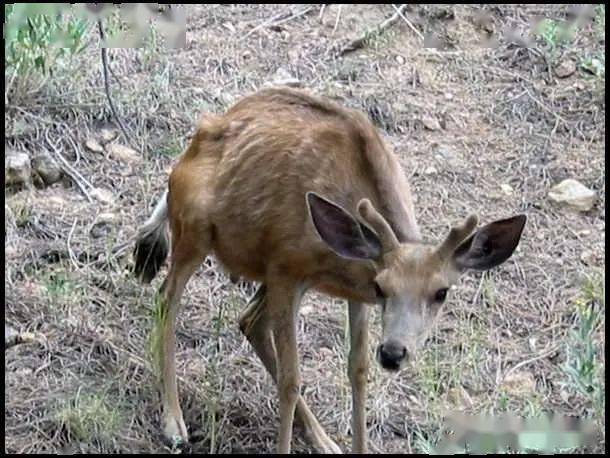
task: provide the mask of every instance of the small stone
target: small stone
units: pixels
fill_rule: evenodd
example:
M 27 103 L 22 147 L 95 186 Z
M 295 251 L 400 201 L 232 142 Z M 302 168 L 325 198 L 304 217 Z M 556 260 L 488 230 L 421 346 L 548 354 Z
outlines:
M 396 58 L 397 63 L 401 65 L 402 65 L 406 62 L 405 61 L 404 57 L 403 57 L 399 55 L 397 55 Z
M 118 131 L 112 129 L 105 128 L 100 130 L 100 138 L 103 144 L 104 143 L 108 143 L 112 141 L 116 138 L 118 137 Z
M 531 373 L 527 372 L 515 372 L 506 377 L 502 383 L 502 387 L 510 393 L 515 394 L 530 394 L 535 392 L 536 388 L 536 381 L 534 377 Z
M 104 150 L 100 143 L 96 140 L 92 138 L 89 138 L 85 143 L 85 147 L 91 151 L 97 153 L 102 153 L 105 151 Z
M 429 175 L 435 174 L 437 173 L 437 169 L 431 165 L 424 170 L 424 174 Z
M 448 92 L 444 94 L 445 99 L 448 100 L 452 100 L 454 96 L 453 95 L 453 94 Z
M 572 209 L 583 212 L 589 210 L 593 207 L 596 197 L 595 191 L 591 190 L 578 181 L 573 179 L 566 179 L 552 188 L 548 193 L 548 197 L 553 201 L 567 206 Z
M 590 266 L 595 264 L 594 259 L 595 261 L 595 256 L 593 251 L 587 250 L 586 250 L 582 252 L 580 256 L 580 260 L 586 265 Z
M 461 165 L 461 160 L 459 154 L 455 151 L 448 147 L 442 146 L 435 150 L 435 159 L 440 163 L 438 164 L 447 165 L 451 167 L 457 167 Z
M 91 228 L 90 233 L 92 237 L 97 238 L 103 237 L 108 235 L 119 220 L 119 216 L 115 213 L 108 212 L 106 213 L 102 213 L 97 216 L 95 222 Z
M 505 195 L 509 196 L 513 194 L 513 188 L 508 184 L 501 184 L 500 187 L 502 191 Z
M 278 85 L 294 87 L 299 87 L 302 85 L 301 81 L 297 78 L 293 77 L 285 68 L 279 67 L 274 74 L 269 82 L 265 83 L 265 86 L 271 86 Z
M 97 222 L 101 222 L 111 224 L 118 222 L 119 218 L 117 214 L 115 213 L 107 212 L 109 213 L 103 213 L 99 214 L 96 220 Z
M 116 143 L 112 143 L 107 145 L 106 149 L 114 158 L 124 162 L 138 162 L 141 160 L 141 156 L 134 150 L 126 146 Z
M 572 75 L 576 70 L 576 64 L 572 60 L 568 59 L 561 62 L 557 68 L 555 69 L 555 73 L 558 78 L 566 78 Z
M 30 158 L 27 153 L 19 152 L 9 152 L 5 158 L 5 185 L 18 185 L 30 183 L 31 175 L 31 167 Z
M 111 191 L 101 188 L 96 188 L 91 191 L 91 196 L 92 196 L 101 202 L 109 204 L 112 204 L 114 201 L 114 197 Z
M 61 179 L 62 171 L 56 161 L 49 155 L 45 153 L 40 153 L 33 158 L 31 162 L 33 170 L 42 180 L 44 184 L 49 185 L 56 183 Z
M 441 128 L 440 124 L 437 118 L 430 116 L 425 116 L 422 118 L 422 122 L 425 128 L 433 131 L 440 130 Z

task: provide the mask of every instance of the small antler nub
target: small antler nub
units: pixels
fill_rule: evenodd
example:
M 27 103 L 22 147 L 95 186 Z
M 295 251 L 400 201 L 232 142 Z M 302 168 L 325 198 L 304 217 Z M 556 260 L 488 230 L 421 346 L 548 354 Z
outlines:
M 442 258 L 449 256 L 475 229 L 478 223 L 478 217 L 474 214 L 470 214 L 461 225 L 459 225 L 452 227 L 448 235 L 442 243 L 438 246 L 437 251 Z
M 396 248 L 399 244 L 398 240 L 396 236 L 386 220 L 373 206 L 369 199 L 363 198 L 358 204 L 357 208 L 360 215 L 375 231 L 377 234 L 381 243 L 383 252 L 388 252 Z

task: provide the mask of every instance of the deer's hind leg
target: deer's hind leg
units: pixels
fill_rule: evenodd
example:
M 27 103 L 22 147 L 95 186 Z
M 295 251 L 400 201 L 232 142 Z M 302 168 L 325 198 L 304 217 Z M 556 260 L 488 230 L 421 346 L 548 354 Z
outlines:
M 172 443 L 188 441 L 188 435 L 178 397 L 175 361 L 175 324 L 182 294 L 189 279 L 204 260 L 211 248 L 211 231 L 201 227 L 197 228 L 173 227 L 172 232 L 172 244 L 170 266 L 168 274 L 156 297 L 155 323 L 152 339 L 154 357 L 160 379 L 163 413 L 163 432 L 166 439 Z
M 266 308 L 266 292 L 267 288 L 265 284 L 261 284 L 252 298 L 239 320 L 239 325 L 242 332 L 247 338 L 277 386 L 278 375 L 277 370 L 277 354 L 272 335 L 273 333 L 268 310 Z M 305 402 L 303 397 L 299 394 L 296 406 L 295 420 L 304 428 L 307 438 L 320 453 L 341 453 L 340 448 L 330 439 Z

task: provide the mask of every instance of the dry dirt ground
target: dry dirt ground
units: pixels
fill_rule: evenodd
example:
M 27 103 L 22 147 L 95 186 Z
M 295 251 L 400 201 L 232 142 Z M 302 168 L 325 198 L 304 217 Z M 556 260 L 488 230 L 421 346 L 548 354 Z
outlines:
M 15 79 L 7 96 L 5 148 L 33 153 L 47 151 L 64 158 L 82 185 L 69 178 L 49 187 L 5 190 L 5 324 L 44 336 L 44 341 L 13 346 L 5 351 L 5 448 L 9 453 L 142 452 L 163 453 L 171 450 L 161 442 L 157 390 L 149 356 L 148 334 L 153 324 L 153 296 L 166 271 L 144 288 L 131 275 L 131 239 L 166 185 L 167 173 L 192 134 L 195 121 L 203 112 L 221 112 L 240 97 L 286 75 L 299 79 L 304 87 L 367 111 L 399 156 L 415 193 L 417 217 L 427 240 L 436 240 L 471 210 L 485 222 L 523 212 L 529 217 L 519 248 L 510 260 L 487 274 L 469 274 L 450 295 L 442 317 L 417 366 L 389 375 L 373 364 L 369 376 L 368 425 L 371 452 L 428 452 L 439 440 L 444 413 L 453 409 L 472 414 L 536 415 L 547 411 L 592 418 L 603 431 L 604 388 L 605 77 L 585 70 L 587 60 L 604 54 L 605 37 L 604 10 L 597 10 L 566 45 L 531 35 L 534 44 L 526 48 L 516 39 L 501 39 L 495 48 L 478 45 L 489 34 L 528 33 L 536 16 L 560 23 L 571 16 L 571 5 L 473 6 L 413 5 L 404 11 L 413 28 L 402 19 L 352 52 L 340 55 L 344 44 L 395 13 L 391 5 L 342 5 L 329 5 L 320 20 L 320 5 L 210 5 L 188 7 L 186 48 L 170 50 L 151 39 L 143 49 L 110 49 L 113 98 L 139 154 L 108 146 L 96 154 L 84 145 L 114 124 L 104 93 L 96 28 L 83 55 L 57 62 L 53 76 L 43 79 L 34 74 Z M 233 285 L 210 257 L 189 283 L 178 322 L 177 365 L 181 402 L 192 439 L 191 452 L 274 452 L 278 423 L 276 390 L 235 322 L 255 286 L 247 283 Z M 350 391 L 346 371 L 346 303 L 309 292 L 301 310 L 299 337 L 304 396 L 331 437 L 347 452 L 350 446 Z M 573 177 L 598 193 L 593 209 L 578 213 L 550 201 L 547 194 L 552 185 Z M 297 430 L 292 447 L 301 454 L 313 451 Z M 422 37 L 433 32 L 443 48 L 424 49 Z M 371 356 L 380 330 L 377 309 L 372 323 Z M 605 453 L 605 434 L 600 432 L 591 450 Z M 577 64 L 573 74 L 559 79 L 557 68 Z M 128 144 L 121 136 L 113 143 Z

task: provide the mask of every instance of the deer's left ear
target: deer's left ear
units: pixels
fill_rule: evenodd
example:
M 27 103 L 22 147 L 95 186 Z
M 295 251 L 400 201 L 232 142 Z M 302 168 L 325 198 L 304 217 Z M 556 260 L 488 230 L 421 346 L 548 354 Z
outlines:
M 497 266 L 504 262 L 512 255 L 518 244 L 526 221 L 526 215 L 518 215 L 509 218 L 493 222 L 481 228 L 458 246 L 453 255 L 453 260 L 459 269 L 464 269 L 487 270 Z

